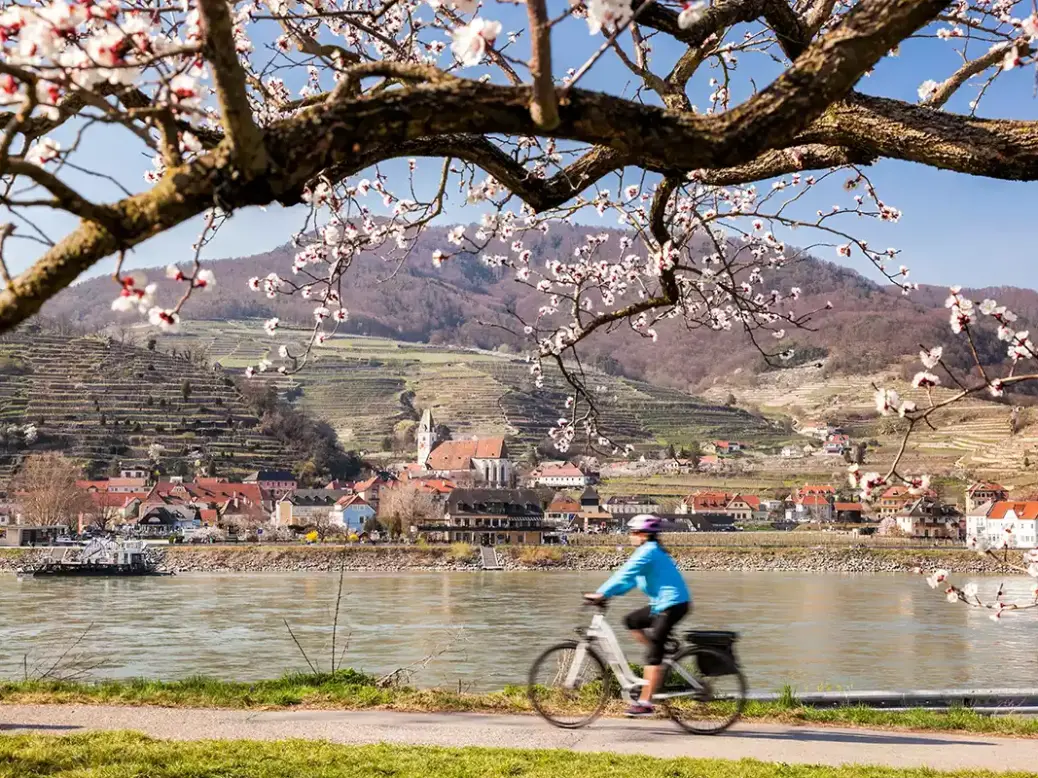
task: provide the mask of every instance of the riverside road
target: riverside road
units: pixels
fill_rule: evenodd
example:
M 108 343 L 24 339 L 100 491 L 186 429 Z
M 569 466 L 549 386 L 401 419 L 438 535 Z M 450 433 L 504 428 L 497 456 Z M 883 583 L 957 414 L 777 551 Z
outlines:
M 682 734 L 670 721 L 604 719 L 581 731 L 556 730 L 536 717 L 456 713 L 440 714 L 375 711 L 350 712 L 317 710 L 264 712 L 71 705 L 0 705 L 0 732 L 10 734 L 20 732 L 55 735 L 104 730 L 135 730 L 157 738 L 184 740 L 217 739 L 273 740 L 290 738 L 317 739 L 352 745 L 384 743 L 454 747 L 472 746 L 529 749 L 551 749 L 674 757 L 739 759 L 748 758 L 772 762 L 830 765 L 850 764 L 886 766 L 898 768 L 925 767 L 942 770 L 991 770 L 1034 771 L 1038 744 L 1036 740 L 953 734 L 740 723 L 723 735 L 707 737 Z

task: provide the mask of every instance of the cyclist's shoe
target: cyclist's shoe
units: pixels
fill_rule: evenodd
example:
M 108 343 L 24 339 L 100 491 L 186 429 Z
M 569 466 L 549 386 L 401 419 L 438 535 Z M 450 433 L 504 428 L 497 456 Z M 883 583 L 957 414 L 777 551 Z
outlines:
M 646 717 L 653 716 L 655 712 L 654 706 L 648 703 L 636 702 L 636 703 L 627 708 L 624 715 L 631 718 L 640 717 Z

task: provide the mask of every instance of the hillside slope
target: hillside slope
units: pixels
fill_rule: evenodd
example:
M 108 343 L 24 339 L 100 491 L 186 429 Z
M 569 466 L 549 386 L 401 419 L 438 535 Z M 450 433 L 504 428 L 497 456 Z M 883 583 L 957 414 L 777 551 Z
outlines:
M 9 444 L 0 451 L 0 481 L 11 473 L 22 456 L 34 451 L 61 450 L 96 473 L 104 474 L 121 460 L 146 460 L 152 444 L 163 446 L 162 464 L 169 469 L 194 466 L 195 459 L 213 463 L 219 476 L 240 476 L 251 470 L 294 465 L 292 456 L 278 440 L 262 431 L 260 422 L 224 370 L 97 337 L 68 337 L 23 330 L 0 338 L 0 422 L 4 427 L 34 424 L 40 437 L 29 447 Z
M 536 390 L 524 360 L 497 353 L 354 336 L 330 339 L 318 352 L 318 359 L 295 376 L 259 375 L 252 381 L 274 380 L 285 398 L 334 427 L 344 447 L 372 451 L 383 449 L 397 422 L 417 419 L 422 410 L 431 409 L 438 422 L 448 425 L 456 437 L 498 434 L 512 436 L 522 448 L 543 443 L 564 406 L 567 391 L 559 375 L 548 375 L 543 390 Z M 596 373 L 591 382 L 603 411 L 604 425 L 618 441 L 655 449 L 662 443 L 683 444 L 727 435 L 767 441 L 783 434 L 776 426 L 755 415 L 673 390 L 630 379 Z M 259 322 L 195 322 L 186 323 L 179 334 L 158 336 L 158 349 L 201 354 L 229 369 L 256 363 L 276 348 L 270 339 L 260 335 Z M 277 341 L 292 343 L 288 332 Z
M 435 248 L 447 248 L 444 228 L 431 228 L 424 234 L 409 261 L 400 267 L 366 255 L 352 265 L 343 296 L 351 315 L 346 331 L 407 341 L 496 349 L 503 341 L 514 348 L 525 345 L 495 325 L 512 324 L 509 308 L 528 314 L 543 302 L 536 292 L 474 258 L 457 258 L 437 270 L 429 260 Z M 933 287 L 922 289 L 909 298 L 873 283 L 851 269 L 807 257 L 767 276 L 769 287 L 801 287 L 801 310 L 812 310 L 833 302 L 833 310 L 818 314 L 808 330 L 791 332 L 788 341 L 805 357 L 826 356 L 831 374 L 868 374 L 916 353 L 920 343 L 945 345 L 949 361 L 966 366 L 966 348 L 950 335 L 943 300 L 947 291 Z M 606 336 L 596 336 L 581 346 L 588 362 L 608 372 L 692 392 L 729 380 L 738 371 L 758 373 L 766 367 L 752 344 L 739 333 L 720 334 L 709 330 L 688 331 L 675 321 L 659 325 L 659 342 L 652 345 L 622 328 Z M 275 272 L 286 276 L 294 253 L 287 245 L 261 255 L 211 262 L 218 281 L 215 289 L 190 300 L 187 318 L 217 320 L 278 317 L 284 322 L 310 322 L 312 303 L 287 297 L 270 300 L 247 289 L 247 278 Z M 94 330 L 108 323 L 137 324 L 133 315 L 121 319 L 106 304 L 116 293 L 110 278 L 89 280 L 63 292 L 44 308 L 44 313 Z M 581 226 L 557 225 L 547 236 L 537 233 L 523 238 L 537 265 L 555 256 L 570 256 L 591 229 Z M 1038 314 L 1038 292 L 1020 289 L 966 290 L 978 298 L 992 294 L 1018 308 L 1024 322 Z M 996 362 L 1002 351 L 992 336 L 979 341 L 982 356 Z M 173 300 L 174 290 L 165 280 L 160 282 L 160 299 Z M 607 230 L 614 241 L 621 233 Z

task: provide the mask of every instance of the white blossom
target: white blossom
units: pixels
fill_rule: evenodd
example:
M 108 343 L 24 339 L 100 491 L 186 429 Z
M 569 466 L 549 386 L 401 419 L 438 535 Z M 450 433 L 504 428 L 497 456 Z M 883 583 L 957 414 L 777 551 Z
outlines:
M 471 66 L 478 65 L 485 55 L 488 45 L 492 45 L 501 30 L 500 22 L 486 20 L 481 17 L 477 17 L 468 24 L 450 31 L 452 39 L 451 50 L 454 55 L 463 66 Z

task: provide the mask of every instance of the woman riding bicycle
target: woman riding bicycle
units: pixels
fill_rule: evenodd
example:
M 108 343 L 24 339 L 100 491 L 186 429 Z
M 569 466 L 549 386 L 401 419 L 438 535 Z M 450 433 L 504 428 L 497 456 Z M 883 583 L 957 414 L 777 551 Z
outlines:
M 683 578 L 675 563 L 662 547 L 658 538 L 663 523 L 658 517 L 646 514 L 634 516 L 628 523 L 632 544 L 638 547 L 627 562 L 594 593 L 584 595 L 588 600 L 599 601 L 623 594 L 636 586 L 650 598 L 650 605 L 627 614 L 624 623 L 638 641 L 649 647 L 644 674 L 645 684 L 642 688 L 639 701 L 627 709 L 626 715 L 632 717 L 648 716 L 653 714 L 652 696 L 660 684 L 661 667 L 667 641 L 675 625 L 689 612 L 691 597 Z

